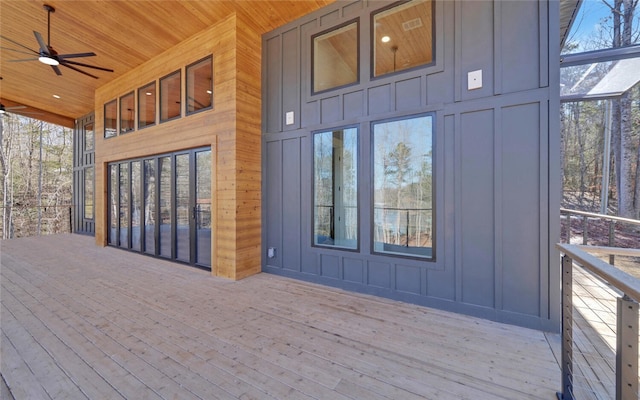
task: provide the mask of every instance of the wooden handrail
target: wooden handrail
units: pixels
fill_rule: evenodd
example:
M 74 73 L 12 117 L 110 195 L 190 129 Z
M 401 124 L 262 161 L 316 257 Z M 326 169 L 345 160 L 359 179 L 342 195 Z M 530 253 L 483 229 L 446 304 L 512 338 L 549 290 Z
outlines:
M 636 278 L 625 272 L 603 261 L 586 251 L 591 246 L 582 246 L 558 243 L 555 247 L 563 253 L 568 255 L 582 267 L 609 283 L 637 302 L 640 302 L 640 279 Z M 609 248 L 609 251 L 618 251 L 623 250 L 627 253 L 630 249 Z M 596 252 L 602 253 L 605 248 L 599 247 Z

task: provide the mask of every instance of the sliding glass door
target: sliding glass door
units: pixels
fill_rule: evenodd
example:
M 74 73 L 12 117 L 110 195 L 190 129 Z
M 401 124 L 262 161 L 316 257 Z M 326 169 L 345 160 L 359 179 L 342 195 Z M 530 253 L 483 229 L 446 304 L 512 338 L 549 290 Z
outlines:
M 109 244 L 114 246 L 207 268 L 211 267 L 212 190 L 211 181 L 211 150 L 206 148 L 186 151 L 142 159 L 117 162 L 109 165 Z

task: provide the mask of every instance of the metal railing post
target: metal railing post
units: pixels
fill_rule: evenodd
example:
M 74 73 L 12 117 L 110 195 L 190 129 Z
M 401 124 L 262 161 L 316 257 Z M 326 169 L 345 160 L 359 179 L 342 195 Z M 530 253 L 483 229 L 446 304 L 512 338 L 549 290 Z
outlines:
M 617 341 L 616 364 L 616 400 L 634 399 L 638 399 L 638 319 L 639 315 L 638 310 L 638 303 L 630 298 L 626 294 L 617 300 Z
M 573 347 L 573 322 L 572 313 L 573 309 L 572 298 L 573 293 L 572 286 L 572 269 L 573 259 L 567 255 L 563 255 L 561 263 L 562 273 L 562 340 L 561 344 L 562 362 L 562 392 L 557 393 L 558 400 L 574 400 L 573 393 L 573 365 L 572 361 L 573 357 Z
M 614 244 L 615 225 L 616 221 L 614 220 L 609 220 L 609 229 L 608 246 L 613 248 Z M 610 253 L 609 258 L 609 264 L 614 265 L 615 259 L 615 255 Z
M 587 234 L 588 228 L 588 220 L 587 216 L 583 216 L 583 239 L 582 243 L 583 245 L 587 245 L 588 239 L 587 237 L 588 233 Z

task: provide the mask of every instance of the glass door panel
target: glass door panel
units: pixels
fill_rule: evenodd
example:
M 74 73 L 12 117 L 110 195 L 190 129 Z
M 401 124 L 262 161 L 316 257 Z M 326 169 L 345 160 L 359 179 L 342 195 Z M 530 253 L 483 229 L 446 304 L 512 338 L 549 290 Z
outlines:
M 172 226 L 172 213 L 173 209 L 171 196 L 172 192 L 171 178 L 172 172 L 171 157 L 159 157 L 160 179 L 159 207 L 160 215 L 160 249 L 159 254 L 164 257 L 171 258 L 172 256 L 171 248 Z
M 195 221 L 196 227 L 195 231 L 196 233 L 196 264 L 211 267 L 211 230 L 212 226 L 211 215 L 212 200 L 211 175 L 211 150 L 196 152 L 196 189 Z
M 120 166 L 120 181 L 119 212 L 120 222 L 119 226 L 120 230 L 119 237 L 119 247 L 129 248 L 129 194 L 130 190 L 129 183 L 129 163 L 122 163 Z
M 144 240 L 145 241 L 144 250 L 146 253 L 156 255 L 156 226 L 157 222 L 156 208 L 157 204 L 156 197 L 156 159 L 144 160 L 144 227 L 145 231 Z
M 141 161 L 135 161 L 131 163 L 131 235 L 132 239 L 131 244 L 131 248 L 137 251 L 141 251 L 141 211 L 142 207 L 141 182 Z
M 190 262 L 190 218 L 191 214 L 190 199 L 190 179 L 189 154 L 180 154 L 175 156 L 176 168 L 176 186 L 175 186 L 176 200 L 176 258 L 181 261 Z
M 118 164 L 113 164 L 109 166 L 109 212 L 108 210 L 110 223 L 109 224 L 109 244 L 114 245 L 118 245 L 117 238 L 118 240 L 118 183 L 119 185 L 118 176 Z

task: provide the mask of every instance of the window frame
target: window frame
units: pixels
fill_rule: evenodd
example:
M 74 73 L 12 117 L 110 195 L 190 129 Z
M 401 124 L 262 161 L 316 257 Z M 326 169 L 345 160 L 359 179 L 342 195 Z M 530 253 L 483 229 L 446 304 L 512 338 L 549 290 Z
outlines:
M 361 69 L 362 67 L 360 61 L 361 57 L 360 18 L 357 17 L 317 33 L 311 35 L 311 42 L 310 46 L 311 58 L 310 66 L 311 70 L 310 75 L 311 79 L 310 80 L 311 96 L 313 96 L 348 87 L 358 85 L 361 83 Z M 316 58 L 315 49 L 315 42 L 316 38 L 341 29 L 350 25 L 355 23 L 356 29 L 356 79 L 356 81 L 316 91 L 315 88 L 315 80 L 316 76 L 315 71 L 315 62 Z
M 160 124 L 170 121 L 178 119 L 182 117 L 182 108 L 183 103 L 182 96 L 182 69 L 178 69 L 164 76 L 159 79 L 159 98 L 158 96 L 159 102 L 158 108 L 159 112 L 159 120 Z M 163 81 L 174 76 L 174 75 L 178 75 L 179 86 L 178 84 L 179 92 L 178 98 L 179 106 L 179 111 L 177 115 L 172 117 L 168 117 L 167 119 L 163 119 L 162 109 L 163 103 L 163 95 L 164 93 L 162 85 Z
M 185 89 L 186 101 L 185 111 L 186 117 L 201 112 L 211 110 L 214 108 L 214 72 L 213 53 L 190 64 L 185 67 Z M 207 60 L 210 61 L 211 66 L 210 69 L 211 74 L 210 81 L 209 93 L 210 99 L 210 105 L 193 111 L 189 111 L 189 97 L 190 93 L 189 88 L 189 71 L 190 69 Z M 194 100 L 195 103 L 195 97 Z
M 158 109 L 157 105 L 158 101 L 157 99 L 158 95 L 157 83 L 155 80 L 145 85 L 142 86 L 137 89 L 138 94 L 137 111 L 138 109 L 137 124 L 138 130 L 142 129 L 156 125 L 158 117 Z M 140 100 L 141 98 L 147 98 L 152 97 L 153 103 L 154 115 L 153 122 L 146 124 L 142 127 L 140 124 L 143 113 L 141 111 L 142 103 Z M 154 92 L 152 96 L 146 96 L 148 86 L 149 87 L 153 85 Z M 141 95 L 141 94 L 145 96 L 143 97 Z
M 360 205 L 361 193 L 360 187 L 362 170 L 361 161 L 361 139 L 360 137 L 362 128 L 360 124 L 349 124 L 340 126 L 332 127 L 316 130 L 311 132 L 311 203 L 310 209 L 311 209 L 310 217 L 311 221 L 311 247 L 319 249 L 328 249 L 342 251 L 359 252 L 361 247 L 361 223 L 360 216 L 362 209 Z M 356 170 L 355 172 L 356 182 L 355 186 L 357 191 L 356 196 L 357 211 L 356 212 L 356 229 L 357 235 L 355 247 L 349 247 L 333 244 L 320 244 L 316 243 L 315 219 L 316 219 L 315 207 L 316 198 L 315 175 L 315 135 L 329 132 L 344 131 L 350 129 L 355 129 L 356 141 L 356 153 L 354 158 L 356 161 Z
M 119 122 L 118 129 L 119 135 L 121 135 L 133 132 L 136 130 L 136 105 L 135 92 L 131 91 L 119 97 L 118 102 L 118 108 Z M 130 96 L 132 99 L 132 107 L 125 110 L 133 113 L 131 118 L 126 120 L 131 122 L 132 126 L 128 129 L 123 129 L 123 121 L 125 121 L 124 117 L 123 102 L 127 100 Z
M 83 169 L 83 206 L 83 219 L 86 221 L 95 221 L 95 166 L 91 165 L 87 166 Z M 87 215 L 87 178 L 89 170 L 91 173 L 91 215 L 89 218 Z
M 370 251 L 372 255 L 405 259 L 436 264 L 437 258 L 437 208 L 436 199 L 437 195 L 436 180 L 436 169 L 437 161 L 436 146 L 437 124 L 437 113 L 433 111 L 411 114 L 370 121 L 369 125 L 370 155 L 370 172 L 369 176 L 370 196 L 370 230 L 369 234 L 370 246 Z M 426 117 L 431 118 L 431 211 L 431 257 L 407 253 L 378 251 L 375 246 L 375 193 L 376 189 L 375 184 L 375 148 L 376 144 L 375 137 L 375 126 L 379 124 L 416 119 Z
M 375 22 L 375 17 L 379 14 L 411 2 L 414 0 L 402 0 L 375 10 L 370 13 L 370 34 L 369 38 L 370 42 L 370 80 L 373 81 L 380 79 L 425 68 L 428 68 L 436 65 L 437 57 L 436 47 L 437 37 L 436 22 L 437 18 L 436 9 L 436 0 L 429 0 L 431 4 L 431 50 L 432 58 L 429 63 L 421 64 L 408 68 L 375 75 L 375 47 L 376 43 Z
M 118 135 L 118 103 L 117 99 L 114 99 L 104 104 L 103 109 L 103 138 L 107 139 L 119 136 Z M 107 119 L 107 107 L 111 106 L 115 107 L 115 115 L 114 122 L 115 126 L 108 129 L 113 129 L 113 133 L 108 136 Z

